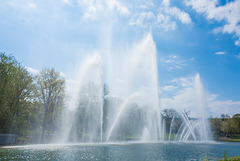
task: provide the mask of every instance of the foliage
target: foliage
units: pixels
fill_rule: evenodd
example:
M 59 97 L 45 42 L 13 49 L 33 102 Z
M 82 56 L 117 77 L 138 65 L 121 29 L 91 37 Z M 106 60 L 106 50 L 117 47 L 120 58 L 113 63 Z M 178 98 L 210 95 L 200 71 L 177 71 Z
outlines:
M 60 73 L 57 72 L 53 69 L 43 69 L 36 77 L 36 85 L 35 83 L 36 90 L 38 97 L 39 103 L 40 101 L 43 106 L 44 112 L 43 111 L 42 130 L 41 139 L 43 142 L 45 134 L 45 133 L 47 129 L 53 131 L 57 129 L 58 127 L 58 123 L 57 118 L 61 113 L 63 108 L 65 95 L 65 81 L 62 77 L 61 79 Z
M 27 121 L 28 116 L 32 97 L 32 84 L 33 80 L 32 77 L 28 71 L 16 61 L 14 57 L 10 56 L 6 56 L 4 53 L 0 53 L 0 96 L 0 133 L 17 133 L 20 135 L 24 135 L 26 131 L 25 130 L 29 125 Z
M 50 70 L 46 69 L 43 70 L 35 77 L 28 72 L 25 67 L 18 63 L 16 59 L 12 56 L 8 56 L 4 53 L 0 53 L 0 133 L 11 133 L 18 134 L 19 141 L 24 141 L 28 140 L 36 141 L 40 136 L 40 130 L 44 136 L 45 130 L 50 131 L 50 133 L 57 130 L 59 127 L 61 111 L 64 105 L 65 91 L 65 80 L 59 76 L 61 75 L 53 69 Z
M 225 157 L 225 158 L 218 160 L 221 161 L 240 161 L 240 157 Z
M 225 151 L 224 154 L 224 158 L 219 160 L 220 161 L 240 161 L 240 157 L 228 157 L 227 153 Z
M 227 115 L 222 114 L 220 118 L 211 118 L 210 121 L 212 130 L 214 135 L 216 139 L 220 137 L 230 137 L 230 138 L 235 136 L 239 137 L 240 133 L 240 114 L 236 114 L 231 118 L 229 115 L 225 114 Z

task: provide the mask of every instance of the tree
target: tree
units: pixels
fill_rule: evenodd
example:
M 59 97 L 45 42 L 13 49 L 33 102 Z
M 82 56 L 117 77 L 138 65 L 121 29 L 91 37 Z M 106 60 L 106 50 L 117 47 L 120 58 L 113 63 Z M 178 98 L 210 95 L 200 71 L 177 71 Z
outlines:
M 231 117 L 227 114 L 221 114 L 221 117 L 222 121 L 226 119 L 229 119 Z
M 166 119 L 172 119 L 174 117 L 178 117 L 179 115 L 176 110 L 172 109 L 164 109 L 162 113 L 162 114 L 165 120 Z
M 44 138 L 47 127 L 49 127 L 49 130 L 55 130 L 58 122 L 57 122 L 56 118 L 60 115 L 62 107 L 64 106 L 65 90 L 65 79 L 60 76 L 60 73 L 57 72 L 53 69 L 43 69 L 36 77 L 36 85 L 37 93 L 39 94 L 39 98 L 40 102 L 42 102 L 44 108 L 42 124 L 41 140 L 44 141 Z
M 212 118 L 210 119 L 211 127 L 212 131 L 216 137 L 219 137 L 222 133 L 221 129 L 222 125 L 222 121 L 223 123 L 222 119 L 218 118 Z
M 238 126 L 238 132 L 240 135 L 240 114 L 237 114 L 233 115 L 232 119 L 235 121 Z
M 0 114 L 0 132 L 5 133 L 11 133 L 13 132 L 19 134 L 21 137 L 25 133 L 28 125 L 27 119 L 29 111 L 29 104 L 31 100 L 32 96 L 32 81 L 32 77 L 28 71 L 16 61 L 14 57 L 10 56 L 6 56 L 4 53 L 0 53 L 0 109 L 1 107 Z
M 78 105 L 76 111 L 75 119 L 71 133 L 77 137 L 73 139 L 76 139 L 82 141 L 95 141 L 100 139 L 98 134 L 100 134 L 101 126 L 101 116 L 103 100 L 103 92 L 102 87 L 94 82 L 89 81 L 81 86 L 79 95 L 78 100 Z
M 180 127 L 182 123 L 182 122 L 179 112 L 178 112 L 174 109 L 164 109 L 162 113 L 162 115 L 165 121 L 166 128 L 166 132 L 169 133 L 170 133 L 170 130 L 173 119 L 174 119 L 174 123 L 173 125 L 175 126 L 172 126 L 173 130 L 172 128 L 172 133 L 176 133 Z M 188 116 L 190 112 L 191 111 L 188 111 L 184 109 L 182 112 L 183 113 L 188 117 Z
M 232 119 L 233 118 L 240 119 L 240 114 L 237 114 L 233 115 Z
M 238 126 L 237 122 L 233 119 L 228 119 L 224 121 L 223 122 L 221 128 L 221 129 L 227 136 L 232 134 L 236 134 L 238 131 Z

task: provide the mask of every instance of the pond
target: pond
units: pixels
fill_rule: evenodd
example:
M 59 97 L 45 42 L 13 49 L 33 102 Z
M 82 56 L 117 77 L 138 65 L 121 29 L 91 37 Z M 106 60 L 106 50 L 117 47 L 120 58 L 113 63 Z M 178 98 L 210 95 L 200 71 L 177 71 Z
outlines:
M 92 160 L 106 160 L 121 161 L 134 160 L 139 161 L 146 160 L 148 161 L 153 160 L 180 161 L 201 160 L 205 159 L 212 160 L 223 158 L 225 153 L 229 156 L 240 156 L 240 143 L 222 142 L 199 143 L 195 142 L 188 143 L 176 142 L 163 142 L 159 143 L 118 143 L 96 144 L 47 144 L 37 145 L 15 146 L 4 146 L 0 148 L 0 160 L 72 160 L 85 160 L 83 161 Z

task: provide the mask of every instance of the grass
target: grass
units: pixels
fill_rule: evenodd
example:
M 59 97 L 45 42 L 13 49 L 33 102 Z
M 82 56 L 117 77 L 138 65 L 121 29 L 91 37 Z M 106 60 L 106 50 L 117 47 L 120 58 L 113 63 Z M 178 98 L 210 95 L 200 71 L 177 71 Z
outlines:
M 173 134 L 170 135 L 170 140 L 175 140 L 176 136 L 177 135 L 173 133 Z M 169 140 L 169 134 L 166 134 L 164 138 L 165 140 Z
M 234 142 L 240 142 L 240 139 L 233 139 L 229 138 L 225 141 Z
M 224 152 L 224 158 L 219 160 L 220 161 L 240 161 L 240 157 L 228 157 L 226 152 Z
M 221 137 L 217 135 L 215 136 L 215 140 L 221 141 L 234 142 L 240 142 L 240 135 L 239 134 L 237 135 L 233 135 L 229 137 L 224 136 L 226 137 L 221 136 L 223 137 Z
M 240 161 L 240 157 L 223 157 L 225 158 L 218 160 L 221 161 Z
M 240 161 L 240 157 L 237 156 L 233 157 L 228 157 L 227 152 L 224 152 L 224 157 L 223 158 L 218 160 L 219 161 Z M 202 160 L 204 161 L 209 161 L 208 156 L 207 159 Z
M 240 157 L 229 157 L 225 156 L 225 157 L 217 161 L 240 161 Z M 205 159 L 202 161 L 209 161 L 209 159 Z

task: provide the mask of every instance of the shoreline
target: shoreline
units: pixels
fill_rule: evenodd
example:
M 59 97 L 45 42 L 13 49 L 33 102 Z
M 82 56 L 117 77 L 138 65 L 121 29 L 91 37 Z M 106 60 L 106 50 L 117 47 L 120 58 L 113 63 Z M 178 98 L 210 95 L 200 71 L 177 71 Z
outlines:
M 216 141 L 220 141 L 221 143 L 221 141 L 226 142 L 240 142 L 240 138 L 236 138 L 232 139 L 234 138 L 222 137 L 220 137 L 216 139 Z

